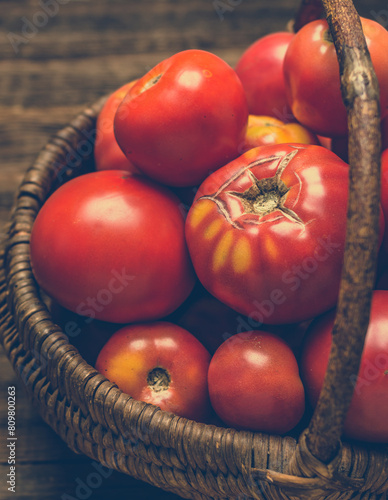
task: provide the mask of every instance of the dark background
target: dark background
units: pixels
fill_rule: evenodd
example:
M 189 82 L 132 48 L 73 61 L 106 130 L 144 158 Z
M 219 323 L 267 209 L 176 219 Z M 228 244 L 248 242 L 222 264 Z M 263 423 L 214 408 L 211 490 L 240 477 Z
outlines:
M 299 5 L 299 0 L 133 0 L 30 0 L 22 1 L 0 0 L 0 238 L 16 190 L 24 172 L 51 135 L 63 126 L 80 111 L 99 97 L 142 75 L 161 60 L 181 50 L 195 48 L 212 51 L 234 66 L 243 51 L 258 38 L 273 31 L 284 30 Z M 41 419 L 37 411 L 32 408 L 4 353 L 0 349 L 0 436 L 0 498 L 54 500 L 123 498 L 134 499 L 172 499 L 177 497 L 116 472 L 101 480 L 101 484 L 88 490 L 76 489 L 91 478 L 95 469 L 90 459 L 73 453 Z M 17 408 L 16 495 L 7 491 L 8 453 L 5 440 L 7 423 L 7 386 L 16 385 Z M 360 14 L 388 26 L 388 0 L 355 0 L 355 5 Z

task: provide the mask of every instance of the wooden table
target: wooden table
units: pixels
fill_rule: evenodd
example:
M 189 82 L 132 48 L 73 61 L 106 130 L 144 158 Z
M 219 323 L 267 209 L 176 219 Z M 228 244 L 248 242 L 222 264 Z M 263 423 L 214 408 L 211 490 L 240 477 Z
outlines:
M 159 61 L 180 50 L 198 48 L 212 51 L 234 65 L 245 48 L 259 37 L 272 31 L 283 30 L 299 4 L 299 0 L 163 0 L 92 0 L 1 0 L 0 63 L 0 222 L 2 227 L 6 220 L 15 192 L 24 172 L 51 135 L 63 126 L 88 104 L 126 82 L 145 73 Z M 16 494 L 7 491 L 6 474 L 10 470 L 7 462 L 9 454 L 5 439 L 1 439 L 0 458 L 0 498 L 52 500 L 56 499 L 93 498 L 93 500 L 119 497 L 136 499 L 177 497 L 120 473 L 112 471 L 93 484 L 95 465 L 89 458 L 74 454 L 43 421 L 31 405 L 4 354 L 0 350 L 0 434 L 5 437 L 7 422 L 7 388 L 15 385 L 17 403 Z M 387 24 L 387 0 L 355 0 L 360 14 Z

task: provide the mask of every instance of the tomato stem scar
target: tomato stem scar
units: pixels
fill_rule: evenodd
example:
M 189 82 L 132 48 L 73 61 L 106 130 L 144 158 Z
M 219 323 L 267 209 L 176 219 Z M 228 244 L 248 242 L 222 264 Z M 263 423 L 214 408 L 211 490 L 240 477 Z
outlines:
M 171 379 L 169 372 L 165 369 L 161 367 L 156 367 L 149 372 L 147 378 L 147 384 L 152 390 L 156 392 L 160 392 L 168 389 L 170 385 Z

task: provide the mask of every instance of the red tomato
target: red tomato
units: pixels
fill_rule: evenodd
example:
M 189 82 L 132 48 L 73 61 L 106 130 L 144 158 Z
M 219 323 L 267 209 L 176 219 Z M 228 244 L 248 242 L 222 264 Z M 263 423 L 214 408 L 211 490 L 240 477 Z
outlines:
M 381 161 L 381 205 L 386 223 L 386 227 L 388 223 L 388 149 L 382 152 Z M 385 260 L 387 260 L 388 254 L 388 227 L 385 232 L 382 247 L 382 252 L 386 255 Z
M 332 139 L 331 138 L 318 135 L 317 137 L 318 137 L 319 142 L 322 146 L 327 148 L 327 149 L 331 150 L 332 143 Z
M 348 189 L 348 165 L 326 148 L 313 145 L 283 144 L 252 149 L 207 178 L 200 187 L 186 220 L 186 238 L 196 273 L 205 288 L 220 300 L 239 312 L 262 323 L 294 323 L 310 319 L 334 306 L 337 299 L 344 250 Z
M 133 81 L 121 87 L 111 94 L 107 100 L 98 116 L 96 124 L 96 139 L 94 147 L 94 154 L 96 170 L 123 170 L 131 172 L 139 172 L 137 168 L 126 157 L 118 145 L 114 135 L 113 123 L 116 112 L 119 105 L 128 91 L 137 81 Z
M 221 345 L 211 359 L 208 375 L 208 383 L 210 399 L 214 410 L 225 423 L 236 428 L 273 433 L 285 433 L 295 427 L 303 415 L 305 407 L 304 389 L 300 378 L 296 359 L 289 346 L 279 337 L 264 331 L 252 331 L 231 337 Z
M 301 125 L 297 123 L 285 123 L 275 118 L 268 116 L 263 116 L 249 115 L 247 133 L 246 131 L 245 141 L 242 152 L 255 147 L 266 145 L 288 143 L 319 144 L 317 136 Z
M 267 325 L 254 320 L 238 313 L 218 300 L 199 285 L 194 290 L 187 301 L 174 313 L 169 318 L 175 323 L 191 332 L 207 349 L 213 355 L 219 346 L 228 338 L 239 333 L 245 333 L 255 329 L 261 329 L 277 335 L 285 340 L 295 353 L 299 352 L 303 337 L 310 322 L 281 325 Z
M 159 406 L 162 410 L 171 412 L 180 416 L 200 421 L 206 420 L 210 409 L 207 385 L 207 375 L 210 359 L 210 354 L 198 340 L 187 331 L 169 322 L 157 322 L 126 326 L 115 333 L 101 350 L 96 363 L 96 369 L 119 387 L 123 391 L 138 400 Z
M 388 388 L 388 291 L 375 291 L 373 296 L 369 328 L 367 332 L 360 368 L 358 374 L 354 374 L 351 381 L 354 386 L 353 397 L 347 415 L 344 428 L 344 434 L 350 438 L 374 442 L 388 442 L 388 400 L 387 396 Z M 301 358 L 301 372 L 307 393 L 313 405 L 316 405 L 322 386 L 328 362 L 331 343 L 335 312 L 331 311 L 313 322 L 307 335 Z
M 199 184 L 210 172 L 220 167 L 238 155 L 238 149 L 244 138 L 248 116 L 248 111 L 244 89 L 234 70 L 225 62 L 214 54 L 199 50 L 188 50 L 179 53 L 161 62 L 140 79 L 129 91 L 117 111 L 114 124 L 116 138 L 125 155 L 144 173 L 162 183 L 174 186 L 191 186 Z
M 193 287 L 195 279 L 184 238 L 184 220 L 180 210 L 180 200 L 168 190 L 140 176 L 122 171 L 111 171 L 107 170 L 83 175 L 66 183 L 51 195 L 38 214 L 31 233 L 31 265 L 38 283 L 44 291 L 64 307 L 81 315 L 106 321 L 121 323 L 157 319 L 172 312 L 186 299 Z
M 266 115 L 276 117 L 283 121 L 289 121 L 294 118 L 287 101 L 283 71 L 283 62 L 285 54 L 294 34 L 289 32 L 276 32 L 265 36 L 257 40 L 245 51 L 239 60 L 236 67 L 236 72 L 242 83 L 247 96 L 249 109 L 250 114 L 259 115 Z
M 331 137 L 346 135 L 348 129 L 346 109 L 342 101 L 340 86 L 339 66 L 335 49 L 326 20 L 318 20 L 307 24 L 296 33 L 287 50 L 284 61 L 284 72 L 288 97 L 292 112 L 298 121 L 318 134 Z M 369 19 L 361 18 L 362 25 L 368 47 L 380 87 L 381 116 L 385 116 L 388 110 L 388 32 L 378 23 Z

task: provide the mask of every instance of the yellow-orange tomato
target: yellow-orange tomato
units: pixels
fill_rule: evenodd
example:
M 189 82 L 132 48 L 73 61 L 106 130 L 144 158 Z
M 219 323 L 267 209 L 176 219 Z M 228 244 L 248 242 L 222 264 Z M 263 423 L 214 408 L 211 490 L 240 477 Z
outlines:
M 102 349 L 96 361 L 96 369 L 119 387 L 124 392 L 138 400 L 159 406 L 162 410 L 171 412 L 181 416 L 202 422 L 206 421 L 210 415 L 210 405 L 208 393 L 207 376 L 211 356 L 204 346 L 188 331 L 172 323 L 165 321 L 158 321 L 128 325 L 115 332 Z
M 249 115 L 247 130 L 243 147 L 243 152 L 258 146 L 278 144 L 289 143 L 316 144 L 320 144 L 317 136 L 305 127 L 297 123 L 285 123 L 273 117 L 267 116 Z

